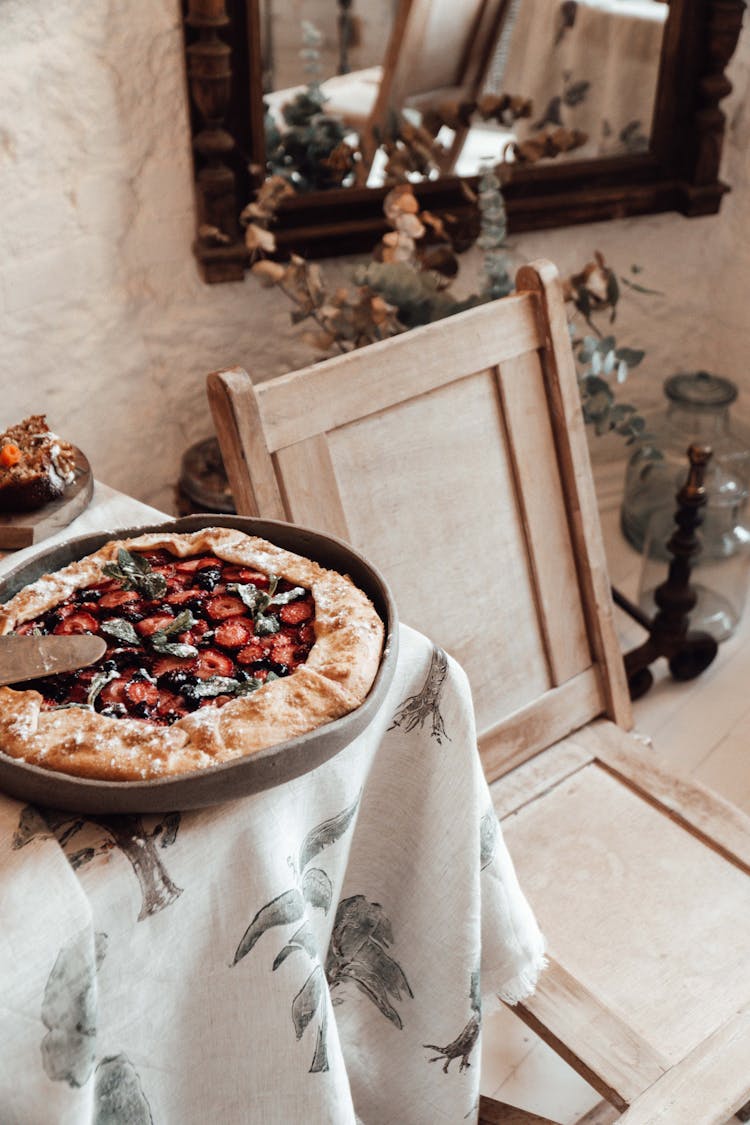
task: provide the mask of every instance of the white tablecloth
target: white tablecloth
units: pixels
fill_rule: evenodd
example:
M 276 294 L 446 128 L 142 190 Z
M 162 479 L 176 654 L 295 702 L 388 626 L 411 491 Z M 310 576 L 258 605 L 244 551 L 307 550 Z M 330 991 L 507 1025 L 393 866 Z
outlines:
M 571 155 L 577 159 L 646 149 L 650 135 L 660 64 L 661 49 L 668 5 L 654 0 L 580 0 L 575 5 L 558 0 L 521 0 L 501 81 L 501 91 L 533 99 L 533 117 L 515 123 L 519 140 L 526 140 L 542 123 L 553 129 L 557 123 L 587 133 L 589 142 Z
M 376 1125 L 471 1121 L 477 1113 L 482 995 L 493 991 L 512 1002 L 530 993 L 543 962 L 542 939 L 518 885 L 495 818 L 478 757 L 468 684 L 462 670 L 421 635 L 402 625 L 397 672 L 386 702 L 369 728 L 334 759 L 309 774 L 273 790 L 207 810 L 154 816 L 91 818 L 33 808 L 0 795 L 0 1119 L 4 1125 L 269 1123 L 275 1125 Z M 153 512 L 101 489 L 92 508 L 67 534 L 153 518 Z

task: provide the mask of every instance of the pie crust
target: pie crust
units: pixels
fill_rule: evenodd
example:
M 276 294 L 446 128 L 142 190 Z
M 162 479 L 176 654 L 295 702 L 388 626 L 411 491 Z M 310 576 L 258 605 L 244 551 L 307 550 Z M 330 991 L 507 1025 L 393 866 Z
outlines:
M 235 698 L 220 707 L 204 706 L 166 727 L 142 719 L 111 717 L 79 707 L 45 710 L 38 691 L 0 688 L 0 750 L 14 758 L 62 773 L 105 780 L 144 780 L 189 772 L 236 759 L 307 733 L 358 708 L 368 694 L 380 664 L 384 625 L 367 596 L 347 577 L 263 540 L 230 528 L 206 528 L 190 534 L 153 533 L 107 543 L 102 549 L 28 585 L 0 609 L 0 636 L 58 606 L 77 591 L 101 583 L 103 564 L 117 561 L 118 549 L 145 551 L 165 549 L 182 560 L 208 552 L 228 563 L 275 575 L 311 591 L 315 603 L 314 642 L 306 661 L 289 675 L 264 684 L 251 694 Z

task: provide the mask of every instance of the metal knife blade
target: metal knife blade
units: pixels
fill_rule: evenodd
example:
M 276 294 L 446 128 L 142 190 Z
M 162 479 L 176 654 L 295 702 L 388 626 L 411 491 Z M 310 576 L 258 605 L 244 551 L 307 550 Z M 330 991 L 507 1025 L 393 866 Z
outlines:
M 8 685 L 72 670 L 89 665 L 100 659 L 106 650 L 106 643 L 103 638 L 89 634 L 42 636 L 11 634 L 0 638 L 0 685 Z

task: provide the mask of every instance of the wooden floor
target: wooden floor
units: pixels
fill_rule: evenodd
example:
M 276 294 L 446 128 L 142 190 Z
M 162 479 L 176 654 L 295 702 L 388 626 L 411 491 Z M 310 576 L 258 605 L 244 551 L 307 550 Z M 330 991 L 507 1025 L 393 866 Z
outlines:
M 715 663 L 694 682 L 679 684 L 671 680 L 664 660 L 651 667 L 656 681 L 648 694 L 634 704 L 635 731 L 653 742 L 656 754 L 677 771 L 688 773 L 750 814 L 750 607 L 734 636 L 721 644 Z M 601 1098 L 500 1002 L 485 1007 L 481 1092 L 568 1125 L 585 1119 L 585 1125 L 606 1125 L 618 1115 L 601 1104 Z M 624 463 L 612 462 L 594 466 L 601 520 L 611 580 L 625 595 L 636 599 L 641 559 L 624 539 L 618 526 Z M 641 628 L 623 613 L 615 611 L 623 651 L 645 639 Z

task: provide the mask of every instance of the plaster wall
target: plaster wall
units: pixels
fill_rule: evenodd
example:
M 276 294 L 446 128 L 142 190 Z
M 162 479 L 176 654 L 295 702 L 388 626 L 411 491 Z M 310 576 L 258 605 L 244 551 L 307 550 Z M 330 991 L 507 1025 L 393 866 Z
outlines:
M 261 379 L 309 362 L 314 354 L 289 323 L 289 307 L 276 291 L 262 289 L 252 277 L 236 284 L 210 287 L 200 282 L 190 248 L 195 227 L 178 0 L 67 0 L 53 4 L 39 0 L 0 0 L 0 428 L 32 412 L 45 411 L 52 426 L 86 451 L 100 479 L 156 506 L 171 510 L 182 451 L 212 430 L 204 390 L 204 374 L 217 367 L 241 363 Z M 729 73 L 736 87 L 725 105 L 729 118 L 724 177 L 735 187 L 717 218 L 693 219 L 664 215 L 520 236 L 513 243 L 518 261 L 539 255 L 554 259 L 563 272 L 579 267 L 596 247 L 624 274 L 634 262 L 644 269 L 638 279 L 664 296 L 626 295 L 616 331 L 621 342 L 646 348 L 648 355 L 628 391 L 641 408 L 660 401 L 661 378 L 675 370 L 702 367 L 729 375 L 742 386 L 740 404 L 750 414 L 750 324 L 745 311 L 750 262 L 747 222 L 750 210 L 750 36 L 745 32 Z M 478 273 L 478 254 L 464 257 L 461 286 L 470 290 Z M 352 260 L 323 263 L 330 279 L 347 279 Z

